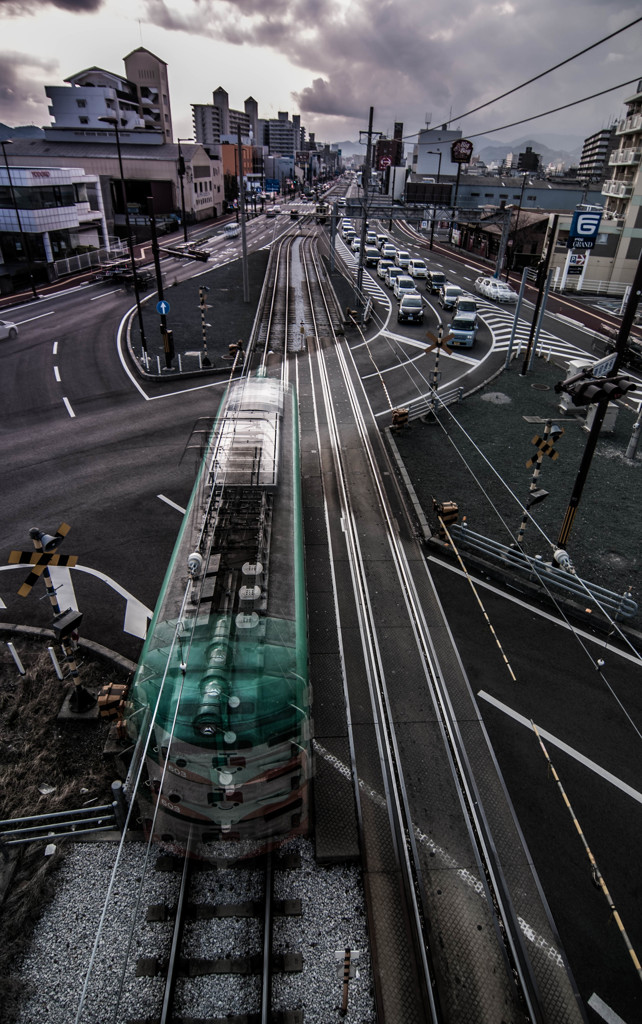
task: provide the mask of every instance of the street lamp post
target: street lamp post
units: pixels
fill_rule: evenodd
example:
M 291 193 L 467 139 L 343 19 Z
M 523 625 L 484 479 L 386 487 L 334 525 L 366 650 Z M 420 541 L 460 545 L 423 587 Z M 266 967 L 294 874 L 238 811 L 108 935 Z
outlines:
M 17 220 L 20 235 L 27 259 L 31 287 L 35 300 L 40 298 L 37 292 L 33 274 L 33 267 L 31 257 L 29 244 L 23 229 L 12 181 L 6 151 L 6 146 L 12 144 L 12 140 L 0 141 L 2 147 L 5 166 L 7 173 L 9 187 L 12 203 Z
M 506 279 L 508 281 L 510 276 L 510 272 L 513 268 L 515 260 L 515 253 L 517 242 L 517 234 L 524 192 L 528 176 L 528 172 L 524 172 L 523 176 L 515 225 L 512 236 L 512 245 L 510 257 L 510 260 L 507 260 Z
M 119 167 L 122 201 L 124 205 L 127 240 L 132 272 L 135 298 L 137 309 L 142 348 L 147 356 L 147 346 L 144 328 L 138 281 L 135 262 L 135 258 L 126 193 L 126 186 L 124 176 L 121 149 L 119 135 L 118 118 L 111 116 L 101 116 L 97 120 L 111 125 L 115 131 L 117 152 Z
M 185 205 L 184 190 L 184 177 L 186 172 L 184 159 L 181 147 L 181 141 L 190 142 L 194 140 L 188 139 L 184 139 L 178 138 L 178 172 L 180 184 L 182 218 L 184 242 L 187 244 L 188 240 Z

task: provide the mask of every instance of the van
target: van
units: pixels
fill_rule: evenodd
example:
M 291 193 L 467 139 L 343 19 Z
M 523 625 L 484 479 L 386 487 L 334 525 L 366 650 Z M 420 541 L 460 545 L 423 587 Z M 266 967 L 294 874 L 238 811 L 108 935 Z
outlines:
M 434 294 L 438 294 L 442 286 L 446 284 L 446 277 L 444 273 L 440 271 L 428 271 L 426 282 L 426 290 Z
M 241 232 L 240 224 L 235 223 L 230 223 L 224 226 L 224 234 L 226 238 L 234 238 L 239 236 Z
M 452 347 L 459 347 L 470 348 L 474 343 L 478 327 L 477 317 L 475 313 L 456 312 L 450 324 L 450 332 L 451 336 L 448 340 L 448 345 Z
M 377 248 L 371 245 L 366 245 L 364 249 L 364 258 L 366 265 L 377 265 L 380 259 L 380 254 Z

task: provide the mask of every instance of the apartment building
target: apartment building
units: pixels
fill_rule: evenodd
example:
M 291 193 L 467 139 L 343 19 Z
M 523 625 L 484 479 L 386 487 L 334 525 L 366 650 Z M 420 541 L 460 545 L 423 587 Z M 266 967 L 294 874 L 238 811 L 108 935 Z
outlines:
M 606 197 L 605 215 L 615 221 L 622 231 L 614 262 L 612 280 L 631 284 L 642 250 L 642 78 L 634 94 L 625 100 L 626 114 L 615 125 L 616 145 L 609 157 L 610 177 L 603 184 L 602 195 Z

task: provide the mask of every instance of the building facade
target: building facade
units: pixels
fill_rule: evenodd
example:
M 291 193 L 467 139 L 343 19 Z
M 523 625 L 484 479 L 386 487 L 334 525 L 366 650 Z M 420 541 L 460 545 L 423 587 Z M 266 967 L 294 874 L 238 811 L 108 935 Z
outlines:
M 27 285 L 31 269 L 37 283 L 55 278 L 54 263 L 94 249 L 107 248 L 109 243 L 107 226 L 99 178 L 78 168 L 48 166 L 30 167 L 3 165 L 0 169 L 0 294 L 9 294 Z
M 610 177 L 602 185 L 602 195 L 606 197 L 605 209 L 606 217 L 615 221 L 622 232 L 614 263 L 612 280 L 631 284 L 642 250 L 642 78 L 638 83 L 635 94 L 625 100 L 627 114 L 617 122 L 615 129 L 616 144 L 609 157 Z
M 445 127 L 440 129 L 431 129 L 427 127 L 418 133 L 418 140 L 413 149 L 411 170 L 414 175 L 434 177 L 435 181 L 451 176 L 456 177 L 459 165 L 451 160 L 451 144 L 461 138 L 463 133 L 459 130 L 449 131 Z

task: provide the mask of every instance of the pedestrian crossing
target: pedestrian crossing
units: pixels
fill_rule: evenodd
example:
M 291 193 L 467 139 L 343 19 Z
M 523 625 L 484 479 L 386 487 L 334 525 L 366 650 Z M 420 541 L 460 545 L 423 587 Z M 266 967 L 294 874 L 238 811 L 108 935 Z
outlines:
M 391 308 L 391 301 L 389 296 L 372 276 L 365 271 L 363 275 L 362 287 L 363 291 L 374 300 L 384 305 L 387 309 Z M 337 245 L 340 246 L 342 260 L 356 279 L 359 261 L 357 255 L 352 252 L 345 244 L 343 240 L 337 239 Z
M 494 352 L 507 352 L 514 324 L 514 309 L 499 307 L 476 296 L 479 316 L 491 332 Z M 545 330 L 540 330 L 535 355 L 546 358 L 556 356 L 566 359 L 590 358 L 585 350 L 574 344 L 566 341 Z M 516 356 L 525 351 L 531 331 L 531 324 L 520 319 L 515 330 L 512 352 Z

